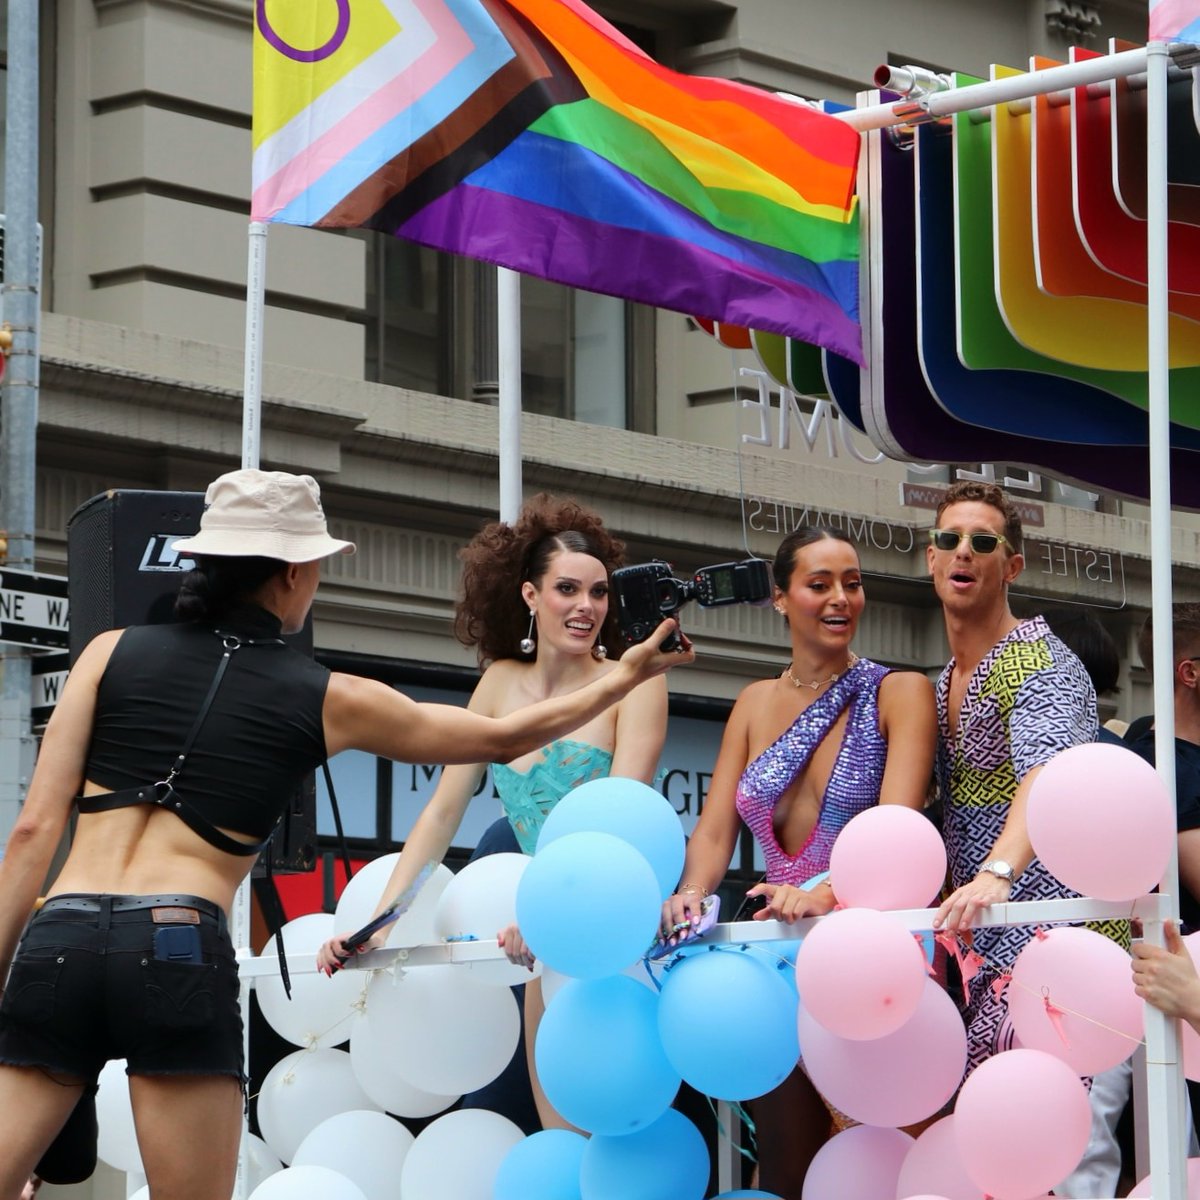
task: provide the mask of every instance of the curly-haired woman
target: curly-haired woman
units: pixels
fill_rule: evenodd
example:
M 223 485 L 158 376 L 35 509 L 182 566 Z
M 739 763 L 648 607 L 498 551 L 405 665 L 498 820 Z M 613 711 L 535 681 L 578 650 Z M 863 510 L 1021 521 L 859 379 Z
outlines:
M 622 647 L 609 603 L 609 573 L 622 564 L 624 545 L 606 530 L 598 514 L 574 501 L 541 494 L 527 503 L 514 523 L 495 522 L 486 526 L 463 550 L 463 594 L 456 611 L 455 634 L 464 644 L 476 646 L 484 671 L 468 705 L 471 712 L 500 717 L 541 701 L 571 694 L 612 670 Z M 666 737 L 667 691 L 664 679 L 656 678 L 638 686 L 615 705 L 549 745 L 506 763 L 492 764 L 493 780 L 522 851 L 532 854 L 545 816 L 569 790 L 590 780 L 611 775 L 651 781 Z M 433 795 L 414 826 L 380 900 L 380 908 L 412 884 L 423 862 L 444 856 L 489 764 L 446 767 Z M 534 1072 L 532 1049 L 543 1008 L 540 980 L 534 978 L 525 988 L 526 1043 L 537 1108 L 544 1127 L 565 1125 L 543 1096 Z M 508 958 L 531 967 L 534 959 L 514 925 L 499 935 Z M 318 963 L 329 972 L 346 956 L 339 936 L 322 946 Z

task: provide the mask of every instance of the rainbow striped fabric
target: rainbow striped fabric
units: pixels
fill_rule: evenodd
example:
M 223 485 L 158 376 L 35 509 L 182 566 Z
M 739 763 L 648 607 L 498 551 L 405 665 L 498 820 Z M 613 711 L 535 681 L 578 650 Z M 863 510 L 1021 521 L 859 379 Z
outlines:
M 1149 29 L 1148 36 L 1150 40 L 1166 41 L 1177 40 L 1200 43 L 1200 0 L 1149 0 Z
M 304 5 L 256 0 L 252 219 L 324 227 L 367 227 L 569 285 L 716 320 L 786 334 L 862 360 L 858 313 L 856 175 L 859 135 L 838 120 L 801 104 L 729 81 L 679 75 L 660 66 L 578 0 L 353 0 L 336 0 Z

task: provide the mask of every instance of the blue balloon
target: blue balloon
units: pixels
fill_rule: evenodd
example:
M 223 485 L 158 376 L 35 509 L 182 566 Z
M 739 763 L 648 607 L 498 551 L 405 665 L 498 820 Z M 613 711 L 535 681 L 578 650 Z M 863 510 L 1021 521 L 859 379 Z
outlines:
M 711 946 L 672 965 L 666 972 L 659 1003 L 659 1031 L 666 1056 L 676 1070 L 695 1090 L 719 1099 L 734 1101 L 759 1097 L 782 1083 L 796 1066 L 799 1056 L 796 994 L 786 981 L 787 964 L 746 948 Z
M 673 807 L 659 791 L 637 780 L 619 777 L 606 777 L 585 783 L 569 792 L 549 814 L 540 832 L 537 845 L 539 851 L 560 837 L 579 832 L 605 832 L 625 840 L 641 852 L 654 870 L 662 899 L 672 894 L 680 879 L 685 853 L 685 838 L 679 818 Z
M 712 1198 L 712 1200 L 783 1200 L 777 1194 L 753 1189 L 741 1189 L 732 1191 L 724 1192 Z
M 709 1180 L 710 1166 L 708 1151 L 702 1135 L 693 1123 L 674 1109 L 669 1109 L 650 1126 L 624 1136 L 616 1137 L 598 1135 L 591 1138 L 585 1148 L 581 1169 L 581 1200 L 680 1200 L 703 1200 Z
M 493 1200 L 529 1200 L 533 1196 L 539 1200 L 581 1200 L 580 1173 L 582 1156 L 588 1139 L 569 1130 L 552 1129 L 538 1132 L 517 1143 L 501 1162 L 493 1186 Z
M 667 1060 L 658 1033 L 658 994 L 626 975 L 617 975 L 595 980 L 573 980 L 562 987 L 547 1008 L 536 1033 L 535 1056 L 537 1074 L 548 1100 L 567 1121 L 594 1134 L 623 1135 L 653 1123 L 668 1108 L 680 1087 L 680 1077 Z
M 618 973 L 645 955 L 660 924 L 661 898 L 653 870 L 643 856 L 627 842 L 607 833 L 572 833 L 539 850 L 522 875 L 516 895 L 516 913 L 521 932 L 533 953 L 556 971 L 579 978 L 599 978 Z

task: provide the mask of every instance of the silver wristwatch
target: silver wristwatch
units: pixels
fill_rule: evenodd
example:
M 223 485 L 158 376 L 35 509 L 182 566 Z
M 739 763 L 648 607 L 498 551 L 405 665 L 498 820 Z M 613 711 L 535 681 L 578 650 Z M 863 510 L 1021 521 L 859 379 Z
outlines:
M 979 873 L 986 872 L 1008 882 L 1011 886 L 1015 884 L 1015 873 L 1011 864 L 1004 860 L 994 859 L 984 863 L 979 869 Z

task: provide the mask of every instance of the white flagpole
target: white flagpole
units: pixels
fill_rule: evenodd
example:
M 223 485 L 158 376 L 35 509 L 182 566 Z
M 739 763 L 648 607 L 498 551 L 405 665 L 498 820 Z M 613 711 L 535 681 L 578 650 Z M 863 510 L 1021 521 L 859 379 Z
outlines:
M 241 467 L 256 468 L 260 466 L 262 376 L 267 236 L 268 225 L 264 222 L 251 221 L 248 232 L 248 260 L 244 365 L 242 452 Z M 249 875 L 238 888 L 231 913 L 230 936 L 239 963 L 252 959 L 251 934 L 251 887 Z M 236 1177 L 231 1200 L 247 1200 L 250 1193 L 248 1174 L 249 1130 L 247 1116 L 244 1111 Z M 243 1051 L 248 1069 L 250 1051 L 249 1026 L 251 978 L 243 973 L 239 989 L 239 1001 L 243 1018 Z
M 249 226 L 248 243 L 248 262 L 245 340 L 242 453 L 241 467 L 256 468 L 260 466 L 262 366 L 267 237 L 268 227 L 265 222 L 252 221 Z
M 519 513 L 523 500 L 521 434 L 521 331 L 520 274 L 500 266 L 497 270 L 498 345 L 499 477 L 499 518 L 507 522 L 513 522 Z
M 1175 737 L 1173 669 L 1170 436 L 1168 352 L 1167 93 L 1168 46 L 1163 42 L 1151 42 L 1147 47 L 1147 329 L 1149 416 L 1150 526 L 1153 645 L 1153 679 L 1156 765 L 1169 795 L 1175 796 Z M 1154 1200 L 1186 1200 L 1187 1190 L 1184 1086 L 1180 1062 L 1179 1023 L 1148 1004 L 1146 1008 L 1147 1109 L 1152 1193 Z M 1178 919 L 1178 855 L 1173 851 L 1160 886 L 1171 913 Z M 1145 924 L 1146 939 L 1162 945 L 1162 924 L 1155 920 Z

